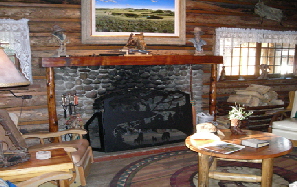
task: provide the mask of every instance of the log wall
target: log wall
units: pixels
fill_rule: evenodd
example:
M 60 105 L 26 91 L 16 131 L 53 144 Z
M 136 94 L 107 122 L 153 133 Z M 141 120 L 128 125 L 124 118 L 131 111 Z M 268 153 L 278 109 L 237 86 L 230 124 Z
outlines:
M 58 44 L 54 42 L 51 32 L 54 25 L 58 25 L 66 30 L 65 34 L 70 41 L 67 45 L 67 54 L 76 56 L 98 54 L 105 51 L 122 49 L 123 45 L 90 45 L 81 43 L 81 7 L 79 1 L 57 1 L 45 1 L 20 0 L 16 1 L 6 0 L 0 1 L 0 19 L 18 19 L 25 18 L 29 19 L 30 36 L 32 55 L 32 70 L 34 83 L 28 87 L 16 88 L 12 89 L 19 95 L 28 94 L 34 95 L 31 100 L 23 100 L 13 97 L 8 91 L 0 91 L 0 108 L 4 108 L 20 116 L 19 124 L 22 128 L 31 131 L 38 129 L 45 129 L 48 121 L 48 117 L 46 91 L 45 68 L 41 68 L 41 58 L 54 56 L 58 48 Z M 281 30 L 297 30 L 297 3 L 293 0 L 281 1 L 283 0 L 266 0 L 264 4 L 284 10 L 286 17 L 281 24 L 276 21 L 264 19 L 262 24 L 260 17 L 254 13 L 254 7 L 258 0 L 242 0 L 238 1 L 224 0 L 186 0 L 186 33 L 187 41 L 185 45 L 177 46 L 161 45 L 163 46 L 149 46 L 146 48 L 156 54 L 194 54 L 194 48 L 192 43 L 188 41 L 193 35 L 193 31 L 195 27 L 201 27 L 205 34 L 201 37 L 208 43 L 203 48 L 206 54 L 213 55 L 215 28 L 220 27 L 254 28 L 258 29 Z M 224 98 L 230 94 L 236 89 L 244 88 L 254 81 L 235 81 L 229 82 L 225 81 L 218 84 L 218 99 Z M 268 84 L 280 91 L 296 90 L 296 81 L 289 80 L 277 81 L 271 80 L 262 82 L 256 79 L 256 83 L 264 84 Z M 203 108 L 208 109 L 209 95 L 210 65 L 203 65 L 205 75 L 203 81 L 204 81 Z M 57 4 L 62 2 L 67 4 Z

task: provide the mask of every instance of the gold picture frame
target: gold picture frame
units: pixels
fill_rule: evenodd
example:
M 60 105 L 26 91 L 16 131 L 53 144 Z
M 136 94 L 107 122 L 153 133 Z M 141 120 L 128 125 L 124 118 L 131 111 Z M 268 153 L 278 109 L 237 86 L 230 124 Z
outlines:
M 95 32 L 95 17 L 94 13 L 95 9 L 95 0 L 82 0 L 81 3 L 81 23 L 82 27 L 81 31 L 82 37 L 82 43 L 85 44 L 125 44 L 127 41 L 131 33 L 117 32 L 110 32 L 106 33 L 102 32 Z M 174 20 L 174 33 L 144 33 L 145 40 L 146 44 L 150 44 L 155 45 L 153 44 L 166 45 L 184 45 L 186 41 L 185 20 L 186 9 L 185 0 L 174 0 L 175 13 Z M 133 34 L 139 34 L 139 32 L 133 32 Z

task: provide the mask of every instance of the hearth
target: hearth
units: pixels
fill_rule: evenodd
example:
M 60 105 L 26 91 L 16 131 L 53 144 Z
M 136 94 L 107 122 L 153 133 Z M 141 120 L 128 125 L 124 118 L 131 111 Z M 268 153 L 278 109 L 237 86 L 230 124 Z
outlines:
M 192 106 L 191 106 L 189 94 L 179 91 L 150 90 L 148 89 L 132 89 L 128 90 L 122 90 L 109 93 L 96 99 L 93 105 L 94 111 L 93 115 L 86 124 L 86 128 L 89 132 L 87 136 L 93 149 L 99 151 L 111 152 L 152 146 L 178 142 L 184 141 L 187 136 L 193 133 L 192 118 Z

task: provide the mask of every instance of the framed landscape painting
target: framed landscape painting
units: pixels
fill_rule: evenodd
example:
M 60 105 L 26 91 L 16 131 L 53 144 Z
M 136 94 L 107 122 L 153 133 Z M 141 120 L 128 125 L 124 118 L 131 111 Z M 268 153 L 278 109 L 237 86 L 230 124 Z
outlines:
M 131 33 L 136 34 L 143 33 L 146 44 L 181 45 L 185 44 L 185 0 L 84 0 L 81 1 L 82 7 L 81 15 L 82 23 L 82 43 L 89 44 L 125 44 L 127 41 Z

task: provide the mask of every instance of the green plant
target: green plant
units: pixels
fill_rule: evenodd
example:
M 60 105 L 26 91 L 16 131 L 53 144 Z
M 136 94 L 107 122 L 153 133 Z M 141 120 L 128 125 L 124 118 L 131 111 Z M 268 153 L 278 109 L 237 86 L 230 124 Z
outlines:
M 231 106 L 232 108 L 231 112 L 230 110 L 229 113 L 229 118 L 230 120 L 233 119 L 243 120 L 247 118 L 246 117 L 250 116 L 253 112 L 251 111 L 248 112 L 244 111 L 244 107 L 240 106 L 241 105 L 236 105 L 236 104 L 235 102 L 235 106 Z

